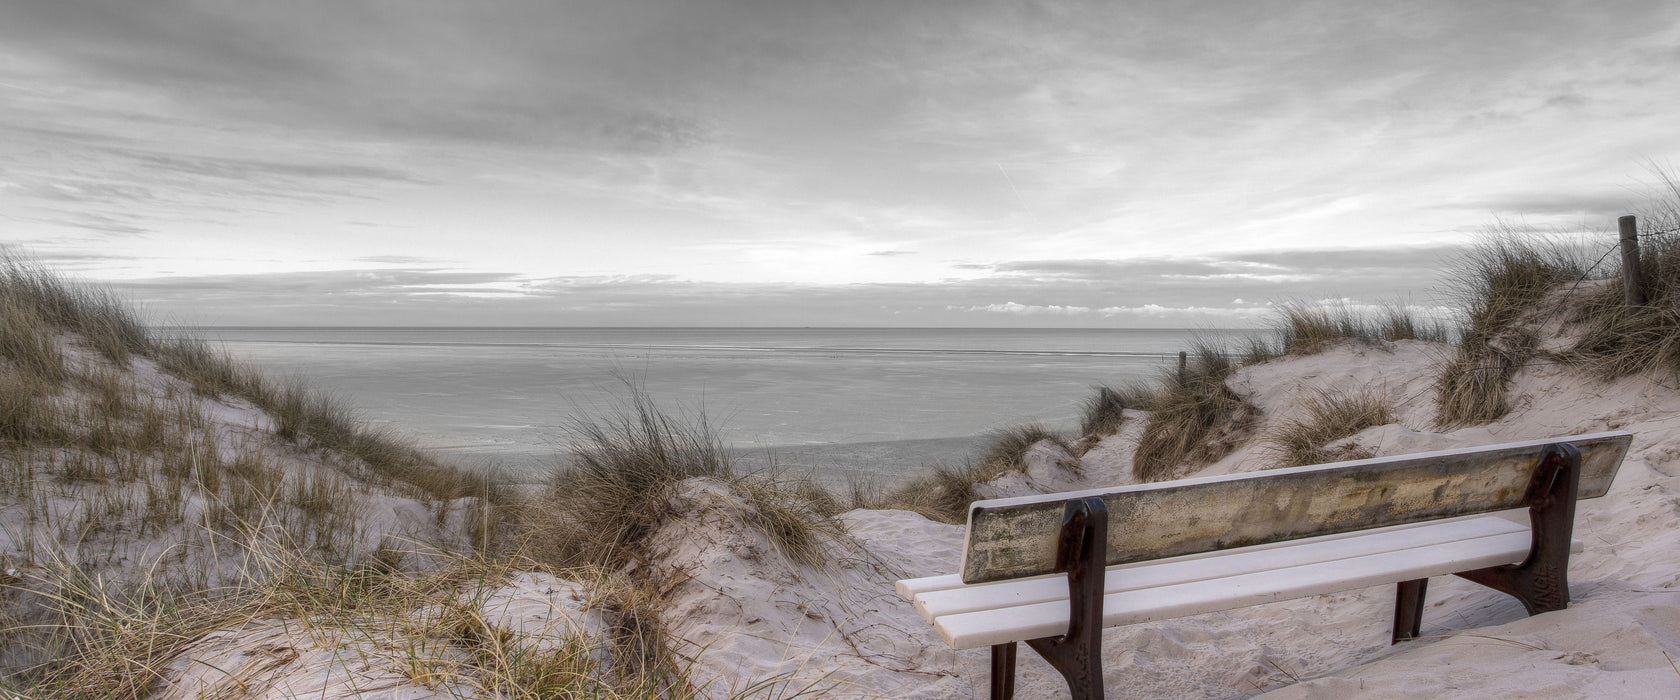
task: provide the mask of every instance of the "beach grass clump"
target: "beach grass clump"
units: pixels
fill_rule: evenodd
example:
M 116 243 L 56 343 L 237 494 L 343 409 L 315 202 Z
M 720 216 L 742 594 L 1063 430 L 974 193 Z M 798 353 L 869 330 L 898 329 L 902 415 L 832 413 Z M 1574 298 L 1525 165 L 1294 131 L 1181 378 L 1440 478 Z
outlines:
M 1027 452 L 1038 443 L 1047 441 L 1064 450 L 1071 451 L 1071 447 L 1064 436 L 1040 423 L 1030 423 L 997 430 L 989 434 L 986 448 L 974 464 L 978 474 L 993 472 L 992 478 L 1011 471 L 1025 471 L 1027 467 L 1024 459 Z M 991 479 L 980 479 L 985 482 Z
M 663 412 L 646 393 L 633 388 L 627 404 L 613 415 L 594 420 L 580 420 L 571 427 L 575 446 L 566 461 L 551 474 L 540 517 L 541 543 L 546 557 L 561 566 L 599 566 L 615 570 L 638 557 L 640 546 L 658 525 L 671 517 L 676 484 L 693 477 L 724 478 L 730 473 L 727 451 L 702 414 L 691 424 Z
M 1370 341 L 1377 337 L 1368 322 L 1345 306 L 1329 307 L 1313 305 L 1286 305 L 1279 310 L 1275 330 L 1284 354 L 1310 355 L 1321 352 L 1331 343 L 1342 340 Z
M 910 511 L 939 522 L 958 524 L 966 522 L 969 504 L 982 499 L 976 487 L 983 482 L 974 462 L 958 466 L 936 464 L 929 466 L 923 473 L 884 493 L 877 491 L 866 491 L 861 494 L 854 488 L 853 503 L 858 507 L 877 509 L 893 509 Z
M 601 640 L 579 634 L 538 640 L 497 626 L 488 597 L 517 571 L 532 568 L 530 561 L 455 556 L 427 572 L 402 572 L 374 557 L 350 566 L 332 566 L 288 553 L 295 549 L 282 541 L 225 541 L 221 546 L 242 549 L 249 578 L 243 585 L 221 588 L 183 587 L 152 579 L 121 585 L 93 576 L 66 557 L 53 558 L 30 579 L 7 584 L 9 596 L 26 593 L 41 599 L 48 613 L 24 626 L 0 630 L 11 643 L 36 645 L 45 661 L 4 678 L 0 688 L 20 696 L 53 700 L 148 697 L 161 681 L 181 674 L 179 660 L 209 641 L 242 629 L 272 630 L 291 642 L 278 653 L 250 656 L 249 662 L 200 676 L 213 685 L 200 689 L 205 697 L 235 697 L 268 672 L 298 667 L 312 657 L 297 648 L 313 646 L 363 660 L 363 672 L 413 686 L 461 694 L 533 700 L 557 697 L 628 698 L 689 698 L 697 692 L 668 654 L 642 655 L 664 646 L 652 607 L 656 598 L 588 571 L 568 571 L 590 594 L 590 605 L 610 623 Z
M 131 354 L 145 354 L 151 347 L 147 331 L 124 302 L 107 290 L 89 285 L 72 284 L 37 266 L 9 255 L 0 255 L 0 319 L 10 316 L 13 310 L 21 310 L 53 330 L 73 336 L 76 341 L 89 347 L 121 366 L 125 366 Z
M 976 459 L 966 461 L 960 466 L 934 464 L 922 474 L 883 494 L 877 489 L 867 489 L 854 482 L 852 487 L 854 507 L 884 508 L 909 510 L 940 522 L 955 523 L 966 521 L 968 505 L 981 498 L 977 487 L 1011 473 L 1026 471 L 1025 455 L 1033 446 L 1046 441 L 1071 455 L 1074 449 L 1063 435 L 1041 424 L 1034 423 L 1015 426 L 995 431 L 988 436 L 987 446 Z M 1077 470 L 1079 462 L 1075 459 L 1064 462 Z
M 29 386 L 29 392 L 5 401 L 4 433 L 16 441 L 28 435 L 33 443 L 92 449 L 108 456 L 123 449 L 156 450 L 137 443 L 155 438 L 158 432 L 132 422 L 136 415 L 156 427 L 156 417 L 136 398 L 127 375 L 132 357 L 145 357 L 205 395 L 238 397 L 274 416 L 282 436 L 359 460 L 376 476 L 393 484 L 403 484 L 439 501 L 491 492 L 485 475 L 443 464 L 395 437 L 366 427 L 342 402 L 298 382 L 274 383 L 252 368 L 240 365 L 199 339 L 152 339 L 129 306 L 106 289 L 64 281 L 49 271 L 9 255 L 0 255 L 0 368 L 25 379 L 7 379 L 9 387 Z M 69 346 L 85 347 L 112 364 L 100 369 L 92 357 L 68 358 Z M 66 408 L 85 397 L 98 405 Z M 66 395 L 60 407 L 46 397 Z
M 1117 386 L 1099 386 L 1084 402 L 1079 433 L 1085 437 L 1113 435 L 1118 432 L 1125 422 L 1125 409 L 1146 410 L 1156 398 L 1153 388 L 1145 384 L 1133 382 Z
M 1411 306 L 1390 301 L 1371 308 L 1358 308 L 1344 304 L 1334 305 L 1289 304 L 1281 307 L 1272 328 L 1276 343 L 1275 352 L 1270 343 L 1251 344 L 1249 356 L 1243 364 L 1252 364 L 1255 359 L 1269 359 L 1266 355 L 1310 355 L 1320 353 L 1336 342 L 1350 341 L 1373 345 L 1402 340 L 1449 341 L 1451 334 L 1447 325 L 1438 321 L 1420 319 Z
M 1333 447 L 1331 443 L 1351 436 L 1365 429 L 1394 422 L 1392 404 L 1383 393 L 1369 389 L 1346 391 L 1319 387 L 1302 401 L 1300 407 L 1304 417 L 1281 420 L 1263 438 L 1274 456 L 1274 467 L 1300 466 L 1374 456 L 1369 451 L 1352 446 Z
M 1613 378 L 1644 372 L 1680 378 L 1680 180 L 1667 173 L 1660 173 L 1667 195 L 1635 213 L 1639 228 L 1640 274 L 1646 303 L 1633 307 L 1626 304 L 1623 283 L 1602 285 L 1586 296 L 1575 314 L 1577 341 L 1571 349 L 1572 358 L 1600 377 Z
M 1525 236 L 1502 228 L 1490 231 L 1457 262 L 1449 278 L 1448 293 L 1466 309 L 1467 321 L 1460 342 L 1475 346 L 1495 343 L 1525 316 L 1540 307 L 1549 293 L 1561 285 L 1582 279 L 1589 273 L 1580 248 L 1561 239 L 1539 236 Z
M 1382 304 L 1376 313 L 1371 326 L 1376 336 L 1385 341 L 1415 340 L 1442 343 L 1451 342 L 1454 338 L 1454 332 L 1451 325 L 1438 319 L 1420 318 L 1409 306 L 1398 303 Z
M 1185 465 L 1211 463 L 1230 453 L 1251 431 L 1258 418 L 1259 409 L 1228 387 L 1226 381 L 1238 367 L 1237 362 L 1220 347 L 1198 342 L 1188 352 L 1189 356 L 1183 371 L 1163 373 L 1150 416 L 1142 431 L 1134 457 L 1134 477 L 1141 482 L 1166 479 Z
M 1509 231 L 1494 231 L 1466 254 L 1452 272 L 1450 291 L 1466 308 L 1466 321 L 1456 349 L 1442 364 L 1436 383 L 1436 426 L 1450 428 L 1484 423 L 1502 417 L 1510 408 L 1506 394 L 1510 381 L 1518 369 L 1533 357 L 1538 347 L 1537 322 L 1543 320 L 1542 306 L 1550 293 L 1562 285 L 1583 279 L 1589 271 L 1578 248 L 1558 239 L 1520 236 Z
M 628 399 L 611 416 L 577 421 L 572 427 L 574 449 L 551 474 L 545 494 L 529 513 L 536 556 L 562 567 L 588 566 L 614 570 L 642 559 L 645 543 L 659 526 L 671 520 L 679 509 L 677 485 L 690 478 L 705 478 L 723 484 L 746 505 L 746 520 L 765 534 L 773 545 L 795 563 L 814 564 L 822 562 L 826 543 L 841 532 L 830 516 L 840 508 L 835 498 L 806 479 L 791 479 L 774 472 L 738 475 L 733 472 L 727 450 L 703 413 L 688 421 L 665 412 L 640 388 L 631 386 Z
M 730 489 L 748 505 L 745 516 L 750 525 L 763 533 L 780 554 L 791 562 L 808 567 L 817 567 L 823 564 L 834 550 L 835 543 L 843 541 L 846 532 L 832 517 L 842 511 L 838 501 L 829 491 L 807 477 L 790 477 L 771 471 L 739 475 L 729 480 Z

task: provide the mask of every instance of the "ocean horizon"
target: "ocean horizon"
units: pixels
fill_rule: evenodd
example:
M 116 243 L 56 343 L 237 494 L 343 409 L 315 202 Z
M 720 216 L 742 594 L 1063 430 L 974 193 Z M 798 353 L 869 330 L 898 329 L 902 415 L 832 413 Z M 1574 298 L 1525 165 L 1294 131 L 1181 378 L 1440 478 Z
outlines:
M 298 376 L 347 403 L 372 425 L 395 430 L 449 461 L 500 472 L 512 480 L 532 480 L 568 450 L 577 425 L 615 415 L 634 386 L 679 419 L 707 420 L 744 468 L 806 469 L 825 481 L 856 477 L 891 483 L 940 463 L 959 463 L 976 452 L 991 431 L 1031 422 L 1069 431 L 1078 426 L 1081 405 L 1097 385 L 1146 380 L 1169 366 L 1194 339 L 1236 345 L 1258 331 L 1246 329 L 1065 329 L 782 327 L 580 327 L 158 326 L 157 333 L 204 339 L 277 378 Z

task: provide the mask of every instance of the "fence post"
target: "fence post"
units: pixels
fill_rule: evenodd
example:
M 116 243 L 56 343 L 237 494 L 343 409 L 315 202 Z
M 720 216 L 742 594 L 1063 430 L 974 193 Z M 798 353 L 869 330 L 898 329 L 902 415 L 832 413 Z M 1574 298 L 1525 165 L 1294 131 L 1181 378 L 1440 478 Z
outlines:
M 1187 351 L 1181 351 L 1178 353 L 1177 374 L 1177 379 L 1180 384 L 1185 382 L 1187 374 Z
M 1626 306 L 1643 306 L 1646 302 L 1641 272 L 1636 217 L 1632 215 L 1625 215 L 1618 219 L 1625 299 Z

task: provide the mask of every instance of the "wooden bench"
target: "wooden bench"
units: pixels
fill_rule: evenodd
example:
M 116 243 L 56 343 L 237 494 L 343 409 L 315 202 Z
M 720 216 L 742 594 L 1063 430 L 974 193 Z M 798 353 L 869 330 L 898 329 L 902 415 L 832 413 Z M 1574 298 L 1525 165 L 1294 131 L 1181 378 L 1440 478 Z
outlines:
M 992 698 L 1005 699 L 1013 695 L 1016 643 L 1024 640 L 1066 678 L 1074 699 L 1103 698 L 1100 640 L 1101 628 L 1204 613 L 1397 582 L 1394 642 L 1418 636 L 1428 576 L 1453 574 L 1513 595 L 1531 615 L 1564 608 L 1569 600 L 1567 575 L 1576 499 L 1604 496 L 1632 439 L 1627 432 L 1608 432 L 1435 452 L 1077 492 L 977 501 L 970 506 L 961 574 L 902 580 L 896 586 L 953 649 L 992 647 Z M 1529 511 L 1529 527 L 1489 513 L 1524 507 Z

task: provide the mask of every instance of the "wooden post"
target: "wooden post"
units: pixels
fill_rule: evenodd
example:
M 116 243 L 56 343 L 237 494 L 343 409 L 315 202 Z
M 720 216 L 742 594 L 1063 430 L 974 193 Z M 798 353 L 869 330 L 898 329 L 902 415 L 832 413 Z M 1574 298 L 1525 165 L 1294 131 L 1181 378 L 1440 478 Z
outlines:
M 1187 372 L 1187 351 L 1181 351 L 1178 353 L 1177 376 L 1177 380 L 1181 385 L 1186 380 Z
M 1625 296 L 1625 305 L 1630 306 L 1642 306 L 1646 304 L 1641 272 L 1636 217 L 1631 214 L 1619 218 L 1620 245 L 1622 256 L 1622 268 Z

